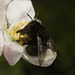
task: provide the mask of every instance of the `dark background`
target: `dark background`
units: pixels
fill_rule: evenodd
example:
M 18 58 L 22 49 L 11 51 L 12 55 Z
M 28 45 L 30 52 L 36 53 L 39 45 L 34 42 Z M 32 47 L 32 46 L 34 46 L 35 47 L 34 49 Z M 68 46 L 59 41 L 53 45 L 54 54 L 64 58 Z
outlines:
M 29 63 L 22 59 L 14 66 L 13 67 L 9 66 L 7 62 L 6 61 L 2 62 L 0 62 L 0 75 L 75 75 L 75 2 L 74 2 L 71 0 L 32 0 L 36 13 L 36 15 L 38 14 L 37 18 L 41 20 L 44 25 L 46 26 L 51 36 L 54 41 L 60 52 L 60 59 L 56 59 L 52 65 L 48 67 L 44 68 L 36 66 L 33 65 Z

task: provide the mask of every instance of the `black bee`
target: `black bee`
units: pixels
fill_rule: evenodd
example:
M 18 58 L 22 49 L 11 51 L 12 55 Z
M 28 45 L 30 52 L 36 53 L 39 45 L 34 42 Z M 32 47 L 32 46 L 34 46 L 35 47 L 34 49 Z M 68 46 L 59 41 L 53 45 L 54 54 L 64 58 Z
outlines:
M 31 15 L 27 14 L 32 20 L 33 21 L 29 22 L 27 26 L 26 26 L 22 29 L 18 31 L 17 32 L 17 33 L 21 33 L 23 36 L 25 33 L 26 37 L 25 38 L 21 38 L 22 42 L 23 40 L 23 45 L 27 45 L 27 47 L 25 49 L 28 55 L 29 54 L 31 56 L 38 56 L 40 66 L 42 64 L 46 55 L 47 48 L 48 49 L 50 49 L 56 52 L 57 54 L 57 48 L 56 48 L 54 43 L 49 34 L 45 26 L 43 26 L 40 20 L 36 19 L 33 20 L 30 16 Z

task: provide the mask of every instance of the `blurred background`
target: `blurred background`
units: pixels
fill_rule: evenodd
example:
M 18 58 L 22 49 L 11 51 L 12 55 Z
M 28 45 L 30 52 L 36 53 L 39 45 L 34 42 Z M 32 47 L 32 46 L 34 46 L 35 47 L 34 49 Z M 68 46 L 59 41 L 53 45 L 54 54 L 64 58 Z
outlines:
M 9 66 L 7 62 L 6 61 L 2 62 L 0 62 L 0 75 L 75 75 L 75 2 L 74 2 L 71 0 L 32 0 L 36 13 L 36 16 L 38 12 L 39 13 L 37 18 L 41 20 L 42 22 L 47 28 L 51 36 L 54 41 L 60 52 L 60 59 L 56 59 L 52 65 L 48 67 L 45 68 L 41 67 L 35 66 L 29 63 L 22 59 L 14 66 L 13 67 Z

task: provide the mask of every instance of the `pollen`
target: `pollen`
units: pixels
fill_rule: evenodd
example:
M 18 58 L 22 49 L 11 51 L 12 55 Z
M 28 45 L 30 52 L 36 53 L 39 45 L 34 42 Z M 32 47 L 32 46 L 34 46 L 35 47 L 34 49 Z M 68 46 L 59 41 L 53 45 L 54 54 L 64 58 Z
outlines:
M 23 45 L 23 41 L 21 39 L 19 43 L 21 45 Z
M 15 25 L 7 32 L 9 36 L 10 36 L 13 41 L 20 40 L 20 38 L 25 38 L 25 34 L 23 35 L 22 35 L 19 33 L 17 33 L 18 29 L 19 31 L 20 29 L 24 24 L 25 26 L 30 22 L 20 22 L 22 23 L 17 23 L 19 24 Z M 22 40 L 21 43 L 22 45 Z

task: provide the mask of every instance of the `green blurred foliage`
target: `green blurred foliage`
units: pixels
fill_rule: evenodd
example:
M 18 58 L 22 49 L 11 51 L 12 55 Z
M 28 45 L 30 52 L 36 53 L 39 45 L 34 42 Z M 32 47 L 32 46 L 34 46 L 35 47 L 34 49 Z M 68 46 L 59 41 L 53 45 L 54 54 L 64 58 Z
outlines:
M 75 43 L 75 2 L 74 2 L 71 0 L 32 0 L 36 13 L 37 18 L 41 20 L 42 22 L 47 28 L 51 36 L 54 41 L 60 52 L 60 59 L 56 59 L 54 63 L 50 66 L 46 68 L 38 67 L 31 64 L 22 59 L 14 66 L 13 67 L 9 66 L 7 62 L 1 62 L 0 65 L 0 75 L 57 75 L 55 74 L 60 75 L 75 75 L 75 45 L 74 47 Z M 37 15 L 38 13 L 38 17 Z

